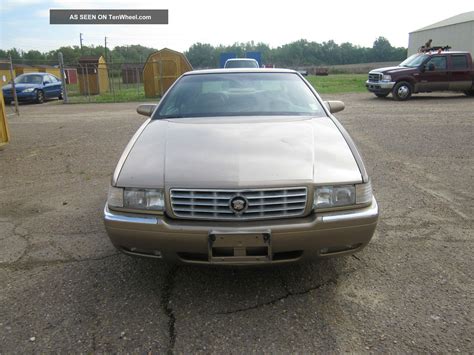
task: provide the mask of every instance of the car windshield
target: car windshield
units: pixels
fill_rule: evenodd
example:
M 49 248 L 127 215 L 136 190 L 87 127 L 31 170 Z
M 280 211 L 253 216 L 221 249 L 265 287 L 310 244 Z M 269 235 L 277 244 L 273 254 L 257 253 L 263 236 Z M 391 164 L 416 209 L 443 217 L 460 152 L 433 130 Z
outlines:
M 255 62 L 257 61 L 249 60 L 230 60 L 225 63 L 225 68 L 259 68 L 258 63 Z
M 161 102 L 154 118 L 216 117 L 221 116 L 254 116 L 283 115 L 321 116 L 325 115 L 324 111 L 316 97 L 304 81 L 296 73 L 211 73 L 209 74 L 188 75 L 181 78 Z
M 406 67 L 410 67 L 412 68 L 420 66 L 428 56 L 429 55 L 424 55 L 416 54 L 411 56 L 401 63 L 400 64 L 399 66 Z
M 43 82 L 43 76 L 41 75 L 31 75 L 23 74 L 19 76 L 13 81 L 18 84 L 22 83 L 37 84 L 42 84 Z

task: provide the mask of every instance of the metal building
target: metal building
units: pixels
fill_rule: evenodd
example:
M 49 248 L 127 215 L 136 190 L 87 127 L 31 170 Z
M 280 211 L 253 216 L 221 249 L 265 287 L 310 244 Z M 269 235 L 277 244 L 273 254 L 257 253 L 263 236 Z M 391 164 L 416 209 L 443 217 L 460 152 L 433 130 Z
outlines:
M 432 39 L 432 46 L 450 46 L 451 50 L 468 51 L 474 54 L 474 11 L 472 11 L 457 15 L 409 33 L 409 37 L 408 56 L 418 52 L 419 48 L 425 44 L 428 40 Z

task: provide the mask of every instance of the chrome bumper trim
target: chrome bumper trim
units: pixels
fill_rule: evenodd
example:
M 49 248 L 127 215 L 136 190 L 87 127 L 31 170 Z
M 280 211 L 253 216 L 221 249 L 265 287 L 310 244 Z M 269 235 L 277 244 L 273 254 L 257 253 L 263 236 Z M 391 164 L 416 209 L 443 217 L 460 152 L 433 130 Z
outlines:
M 371 87 L 369 86 L 378 86 L 377 90 L 378 89 L 390 89 L 390 90 L 395 86 L 395 82 L 386 82 L 382 81 L 374 82 L 366 80 L 366 87 L 369 88 Z
M 378 205 L 374 197 L 373 197 L 371 205 L 365 208 L 358 210 L 337 211 L 332 213 L 324 212 L 324 215 L 320 216 L 316 216 L 316 223 L 336 223 L 360 220 L 377 218 L 379 212 Z M 104 219 L 105 221 L 136 224 L 155 225 L 159 224 L 163 225 L 163 221 L 160 219 L 160 216 L 146 215 L 140 216 L 136 214 L 132 215 L 129 214 L 125 215 L 114 211 L 110 211 L 107 204 L 104 209 Z
M 321 222 L 325 223 L 343 222 L 362 219 L 369 218 L 373 218 L 377 217 L 379 213 L 378 208 L 378 204 L 373 196 L 372 202 L 369 208 L 365 208 L 359 211 L 355 210 L 347 211 L 339 211 L 331 215 L 327 215 L 321 216 Z
M 137 216 L 139 215 L 124 215 L 110 211 L 107 205 L 105 205 L 104 212 L 104 220 L 109 221 L 127 223 L 143 224 L 147 224 L 151 225 L 158 224 L 158 220 L 157 217 L 149 215 Z

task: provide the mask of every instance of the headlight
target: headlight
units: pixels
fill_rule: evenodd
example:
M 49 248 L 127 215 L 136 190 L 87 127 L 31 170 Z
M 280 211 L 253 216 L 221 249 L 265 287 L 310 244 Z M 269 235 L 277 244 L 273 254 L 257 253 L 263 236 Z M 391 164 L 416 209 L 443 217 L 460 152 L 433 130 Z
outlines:
M 327 186 L 316 187 L 314 194 L 313 207 L 315 209 L 321 209 L 342 207 L 360 204 L 367 204 L 371 202 L 372 198 L 372 190 L 370 180 L 368 183 L 351 185 Z
M 110 186 L 109 189 L 107 202 L 108 206 L 113 207 L 123 207 L 123 188 L 119 188 Z
M 117 207 L 131 209 L 143 210 L 164 211 L 164 194 L 162 189 L 154 189 L 124 188 L 109 187 L 108 204 L 111 207 Z
M 391 81 L 391 75 L 383 75 L 382 77 L 382 81 Z
M 32 88 L 28 88 L 22 91 L 23 92 L 25 93 L 32 92 L 36 89 L 33 87 Z

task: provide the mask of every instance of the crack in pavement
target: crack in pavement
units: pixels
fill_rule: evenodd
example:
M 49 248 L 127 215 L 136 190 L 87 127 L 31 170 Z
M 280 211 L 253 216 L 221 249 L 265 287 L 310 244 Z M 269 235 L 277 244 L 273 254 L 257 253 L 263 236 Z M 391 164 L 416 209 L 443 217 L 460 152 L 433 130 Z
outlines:
M 331 278 L 325 282 L 306 289 L 301 291 L 293 292 L 289 291 L 286 286 L 283 286 L 286 292 L 286 294 L 280 297 L 267 302 L 261 303 L 251 306 L 230 311 L 222 312 L 212 313 L 212 315 L 227 315 L 239 313 L 257 309 L 266 306 L 275 304 L 290 297 L 294 296 L 298 296 L 302 295 L 307 294 L 313 291 L 329 285 L 337 285 L 337 280 Z
M 176 340 L 176 330 L 175 326 L 176 318 L 173 308 L 171 304 L 172 292 L 174 288 L 175 284 L 175 277 L 179 266 L 173 265 L 170 269 L 165 278 L 161 292 L 161 307 L 168 318 L 168 329 L 169 341 L 167 349 L 167 354 L 173 354 Z
M 53 266 L 74 263 L 79 263 L 93 261 L 100 261 L 112 257 L 122 254 L 117 252 L 117 253 L 110 254 L 103 256 L 95 258 L 78 259 L 56 260 L 39 261 L 23 262 L 5 263 L 4 264 L 0 263 L 0 269 L 25 270 L 30 270 L 38 267 L 49 266 Z

